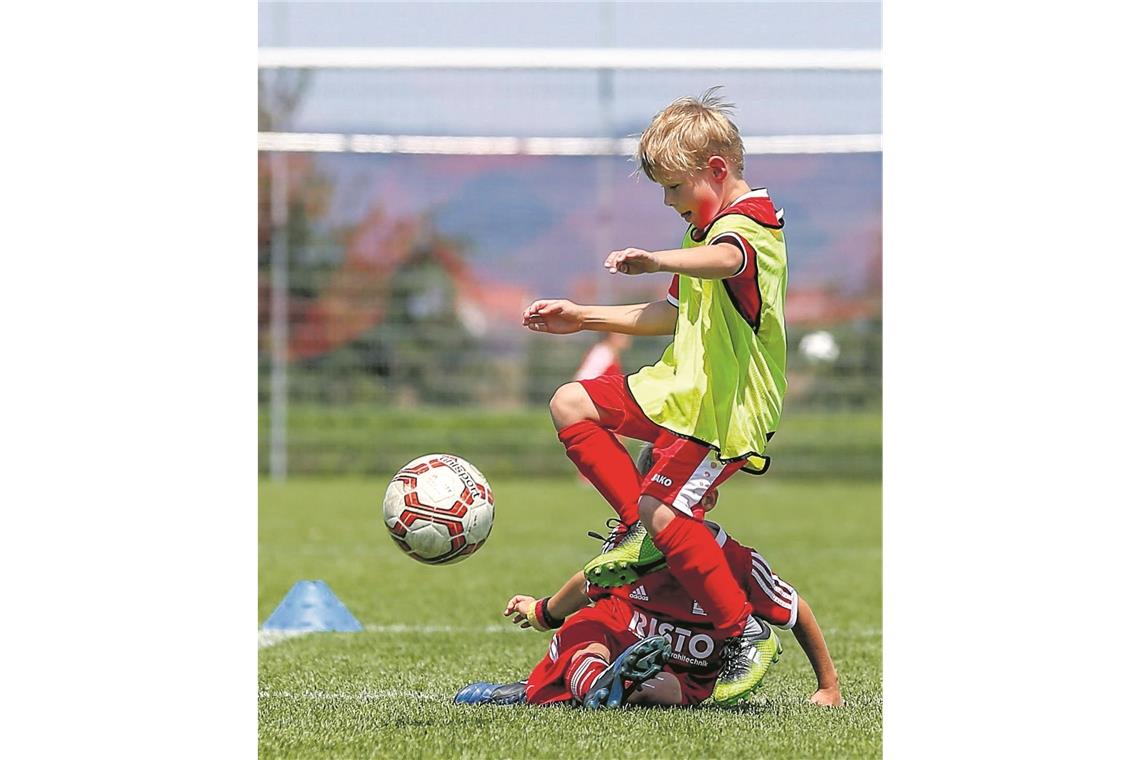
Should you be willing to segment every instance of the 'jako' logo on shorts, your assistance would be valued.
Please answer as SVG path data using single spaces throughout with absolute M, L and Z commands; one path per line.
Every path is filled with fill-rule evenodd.
M 668 487 L 672 486 L 672 480 L 658 473 L 652 476 L 652 481 Z

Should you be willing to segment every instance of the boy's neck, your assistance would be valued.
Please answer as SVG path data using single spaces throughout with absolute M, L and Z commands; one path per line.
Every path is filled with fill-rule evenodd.
M 736 178 L 725 183 L 721 195 L 720 211 L 726 209 L 732 202 L 751 191 L 750 185 L 742 178 Z

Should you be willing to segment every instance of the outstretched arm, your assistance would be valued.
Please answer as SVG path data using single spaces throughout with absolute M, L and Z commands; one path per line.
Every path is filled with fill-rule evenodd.
M 808 658 L 817 678 L 818 688 L 809 701 L 814 704 L 826 706 L 838 706 L 843 704 L 837 673 L 822 632 L 809 605 L 801 596 L 798 601 L 797 621 L 792 630 Z
M 669 335 L 673 333 L 677 317 L 677 309 L 665 300 L 648 303 L 616 306 L 582 305 L 563 299 L 542 299 L 534 302 L 523 311 L 522 324 L 532 331 L 556 334 L 567 334 L 586 330 L 634 335 Z
M 664 271 L 705 279 L 722 279 L 730 277 L 740 272 L 744 264 L 744 253 L 731 243 L 719 243 L 714 245 L 698 246 L 686 249 L 675 249 L 664 251 L 650 251 L 634 248 L 628 248 L 610 253 L 602 265 L 611 273 L 619 273 L 632 275 Z
M 546 600 L 537 600 L 533 597 L 525 595 L 515 595 L 508 603 L 503 615 L 508 617 L 514 615 L 513 622 L 523 628 L 534 628 L 538 630 L 549 630 L 548 620 L 552 619 L 556 622 L 565 620 L 568 616 L 590 604 L 590 599 L 585 592 L 585 572 L 579 571 L 566 582 L 560 590 Z
M 548 609 L 552 617 L 560 619 L 565 619 L 575 612 L 589 605 L 591 601 L 585 590 L 586 586 L 586 579 L 583 571 L 579 571 L 567 581 L 560 590 L 550 597 Z

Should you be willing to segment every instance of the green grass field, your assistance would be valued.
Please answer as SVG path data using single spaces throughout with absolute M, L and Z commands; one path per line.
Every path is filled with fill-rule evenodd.
M 714 516 L 740 541 L 753 546 L 812 604 L 828 639 L 848 705 L 830 711 L 805 704 L 815 685 L 810 666 L 790 632 L 783 635 L 784 657 L 767 677 L 762 696 L 737 709 L 637 710 L 591 713 L 564 708 L 454 706 L 450 701 L 456 690 L 472 680 L 518 680 L 546 653 L 550 635 L 510 628 L 499 613 L 512 593 L 549 594 L 596 552 L 598 543 L 584 533 L 601 530 L 611 511 L 592 490 L 569 479 L 521 480 L 493 479 L 497 508 L 493 534 L 478 554 L 457 565 L 431 568 L 408 559 L 388 538 L 379 515 L 386 480 L 313 479 L 261 484 L 259 514 L 259 623 L 266 619 L 296 580 L 324 579 L 366 628 L 365 633 L 311 634 L 259 647 L 259 756 L 266 758 L 445 758 L 876 757 L 882 754 L 881 486 L 865 480 L 827 482 L 738 475 L 726 485 Z

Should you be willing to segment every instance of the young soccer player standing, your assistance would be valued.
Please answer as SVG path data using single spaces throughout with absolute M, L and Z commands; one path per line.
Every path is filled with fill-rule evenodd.
M 690 224 L 680 250 L 652 251 L 630 248 L 610 253 L 603 265 L 611 272 L 632 275 L 662 271 L 675 273 L 667 297 L 657 302 L 620 306 L 583 306 L 567 300 L 537 300 L 523 312 L 523 325 L 534 331 L 565 334 L 586 330 L 643 335 L 674 335 L 659 362 L 627 377 L 607 376 L 561 386 L 550 401 L 551 415 L 569 457 L 629 525 L 639 522 L 617 546 L 588 563 L 584 569 L 590 583 L 604 587 L 625 585 L 665 564 L 723 634 L 740 637 L 752 610 L 712 535 L 703 526 L 702 496 L 742 468 L 763 473 L 768 463 L 762 452 L 779 424 L 785 387 L 786 341 L 783 311 L 788 277 L 782 218 L 763 189 L 752 190 L 743 177 L 743 143 L 728 114 L 730 107 L 710 90 L 700 98 L 680 98 L 656 115 L 640 138 L 637 156 L 641 171 L 664 188 L 664 202 Z M 768 664 L 753 646 L 748 653 L 755 666 L 721 676 L 728 699 L 743 698 L 758 686 Z M 652 442 L 655 466 L 643 480 L 615 433 Z

